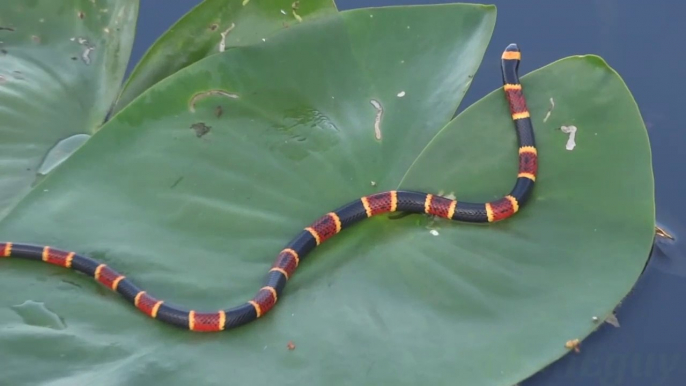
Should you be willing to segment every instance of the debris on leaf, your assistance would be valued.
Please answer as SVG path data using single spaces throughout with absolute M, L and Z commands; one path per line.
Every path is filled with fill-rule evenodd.
M 298 10 L 300 5 L 299 1 L 294 1 L 291 6 L 292 8 L 292 13 L 295 18 L 300 22 L 302 22 L 302 17 L 299 15 L 298 15 L 296 11 Z
M 375 136 L 377 140 L 381 140 L 382 135 L 380 125 L 383 114 L 383 109 L 380 103 L 373 99 L 369 102 L 373 105 L 377 112 L 376 111 L 375 123 L 374 121 Z
M 189 108 L 190 112 L 195 112 L 195 106 L 198 101 L 207 97 L 212 96 L 221 96 L 233 99 L 237 99 L 238 95 L 234 93 L 230 93 L 223 90 L 211 90 L 195 94 L 191 99 L 189 104 L 190 104 Z
M 176 187 L 184 178 L 183 176 L 179 177 L 170 187 L 170 189 L 172 189 Z
M 295 344 L 291 341 L 289 341 L 287 345 L 287 348 L 290 350 L 294 350 L 295 348 Z
M 555 106 L 553 98 L 551 96 L 550 101 L 550 107 L 547 112 L 545 117 L 543 120 L 544 124 L 547 121 L 551 114 Z
M 235 27 L 235 23 L 232 23 L 230 27 L 229 27 L 224 31 L 220 33 L 221 38 L 219 46 L 219 52 L 224 52 L 226 47 L 226 38 L 231 30 Z
M 579 349 L 580 344 L 580 340 L 578 339 L 572 339 L 574 340 L 570 340 L 565 343 L 565 347 L 568 349 L 573 350 L 578 353 L 580 352 L 580 347 Z
M 78 42 L 78 44 L 83 45 L 85 49 L 82 54 L 81 57 L 84 63 L 88 65 L 91 63 L 90 53 L 96 48 L 95 46 L 90 44 L 87 39 L 83 38 L 77 38 L 73 37 L 69 40 Z
M 294 17 L 299 21 L 297 22 L 302 22 L 302 18 L 301 16 L 297 14 L 295 10 L 292 11 Z
M 621 327 L 620 326 L 619 322 L 616 316 L 613 312 L 606 317 L 605 322 L 617 328 Z
M 196 132 L 196 136 L 199 138 L 206 134 L 210 131 L 211 127 L 202 122 L 200 122 L 192 124 L 190 128 L 194 130 Z
M 575 134 L 577 130 L 576 126 L 563 126 L 559 129 L 564 133 L 569 134 L 569 136 L 568 140 L 566 144 L 566 149 L 568 150 L 572 150 L 574 149 L 576 145 L 575 140 Z
M 671 240 L 674 240 L 674 237 L 669 233 L 665 231 L 665 230 L 658 226 L 656 226 L 655 229 L 656 235 L 660 236 L 661 237 L 667 238 Z

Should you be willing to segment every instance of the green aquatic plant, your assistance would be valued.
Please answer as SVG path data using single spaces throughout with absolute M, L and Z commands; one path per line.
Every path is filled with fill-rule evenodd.
M 361 196 L 389 189 L 421 190 L 469 201 L 489 201 L 509 192 L 517 172 L 516 138 L 503 92 L 499 88 L 453 117 L 483 59 L 488 64 L 479 76 L 498 78 L 499 56 L 484 56 L 496 21 L 496 7 L 472 4 L 370 8 L 338 12 L 330 1 L 203 1 L 156 42 L 121 88 L 137 20 L 137 0 L 34 1 L 0 3 L 0 240 L 53 246 L 100 259 L 164 301 L 211 310 L 239 304 L 252 296 L 283 245 L 320 215 Z M 314 251 L 291 279 L 277 307 L 259 321 L 226 333 L 199 335 L 167 326 L 147 317 L 90 278 L 60 268 L 19 261 L 2 261 L 0 273 L 0 356 L 3 360 L 2 380 L 14 385 L 62 381 L 74 383 L 108 379 L 115 384 L 266 384 L 430 384 L 513 385 L 570 351 L 564 343 L 587 337 L 631 289 L 647 260 L 654 234 L 653 179 L 648 136 L 634 99 L 619 75 L 599 56 L 568 56 L 521 77 L 534 126 L 540 160 L 538 181 L 527 207 L 505 222 L 483 225 L 455 223 L 420 215 L 374 217 L 344 232 Z

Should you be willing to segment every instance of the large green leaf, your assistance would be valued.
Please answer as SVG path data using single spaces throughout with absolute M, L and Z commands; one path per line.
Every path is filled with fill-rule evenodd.
M 31 1 L 0 1 L 0 139 L 0 218 L 29 191 L 34 181 L 49 170 L 98 129 L 115 98 L 126 68 L 135 32 L 135 24 L 138 11 L 138 0 L 111 0 L 94 2 L 89 0 L 35 0 Z
M 633 99 L 617 74 L 596 57 L 572 57 L 523 77 L 541 152 L 540 178 L 530 204 L 508 222 L 483 226 L 432 221 L 422 216 L 373 218 L 328 241 L 303 262 L 274 310 L 253 324 L 223 334 L 199 335 L 156 324 L 98 284 L 65 270 L 20 261 L 4 262 L 0 280 L 18 292 L 0 291 L 0 355 L 8 369 L 3 375 L 14 384 L 60 379 L 73 384 L 102 378 L 103 371 L 116 383 L 223 384 L 421 384 L 511 385 L 563 354 L 565 340 L 584 337 L 594 328 L 590 317 L 608 313 L 635 281 L 651 246 L 653 219 L 652 177 L 647 136 Z M 321 214 L 362 195 L 397 187 L 456 194 L 459 199 L 488 200 L 508 192 L 516 174 L 516 144 L 504 99 L 499 89 L 467 110 L 436 136 L 464 93 L 493 27 L 493 7 L 447 5 L 443 6 L 360 10 L 299 25 L 257 46 L 239 48 L 201 60 L 154 86 L 120 113 L 40 185 L 0 225 L 0 239 L 43 244 L 75 250 L 107 262 L 153 294 L 170 302 L 207 310 L 235 305 L 253 296 L 276 254 L 289 239 Z M 572 123 L 578 127 L 575 150 L 565 150 L 566 137 L 556 127 Z M 383 106 L 380 141 L 375 138 L 373 98 Z M 374 65 L 379 60 L 409 64 L 407 71 Z M 547 122 L 542 123 L 551 96 L 556 106 Z M 212 90 L 224 91 L 197 100 L 194 94 Z
M 392 240 L 383 251 L 405 255 L 400 267 L 387 267 L 375 282 L 391 287 L 398 277 L 412 278 L 399 290 L 423 300 L 433 321 L 416 334 L 442 336 L 445 359 L 456 358 L 449 374 L 471 385 L 510 385 L 527 377 L 566 352 L 565 342 L 584 338 L 597 327 L 593 315 L 603 320 L 630 290 L 645 265 L 652 246 L 655 225 L 654 186 L 648 136 L 636 104 L 619 75 L 597 56 L 579 56 L 563 59 L 524 77 L 522 81 L 535 129 L 539 159 L 539 174 L 532 199 L 513 219 L 483 227 L 428 220 L 388 221 L 385 228 Z M 499 198 L 511 190 L 518 167 L 514 132 L 502 91 L 498 90 L 464 111 L 435 137 L 403 179 L 400 188 L 441 191 L 465 201 L 487 201 Z M 571 151 L 567 147 L 570 135 L 559 130 L 562 126 L 576 126 Z M 374 259 L 368 268 L 380 273 L 383 267 Z M 402 234 L 402 247 L 396 245 L 394 234 Z M 428 228 L 438 232 L 438 236 L 431 235 Z
M 132 72 L 122 90 L 113 113 L 117 113 L 139 95 L 157 82 L 183 68 L 201 59 L 234 47 L 244 46 L 262 42 L 281 30 L 288 28 L 292 25 L 337 12 L 333 0 L 310 0 L 304 1 L 280 0 L 205 0 L 178 21 L 151 46 Z

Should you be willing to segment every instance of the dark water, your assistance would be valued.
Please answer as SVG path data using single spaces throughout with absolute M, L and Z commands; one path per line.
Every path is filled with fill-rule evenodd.
M 523 0 L 498 0 L 493 2 L 498 8 L 497 24 L 485 57 L 499 57 L 501 49 L 511 42 L 519 43 L 525 57 L 519 71 L 524 74 L 568 55 L 593 53 L 602 56 L 624 79 L 637 101 L 649 132 L 653 154 L 658 224 L 676 237 L 677 241 L 659 240 L 644 273 L 617 313 L 620 328 L 606 324 L 584 341 L 581 353 L 568 355 L 519 386 L 564 385 L 614 385 L 631 386 L 682 385 L 686 376 L 686 311 L 682 299 L 686 298 L 686 246 L 678 237 L 685 234 L 686 202 L 686 185 L 682 182 L 684 173 L 679 171 L 684 158 L 680 154 L 686 143 L 686 125 L 679 114 L 686 107 L 686 68 L 683 64 L 686 56 L 681 40 L 686 36 L 686 24 L 682 22 L 686 9 L 686 2 L 671 0 L 640 1 L 636 0 L 567 0 L 545 1 Z M 158 36 L 199 1 L 146 0 L 141 2 L 137 39 L 133 49 L 131 68 Z M 500 78 L 491 76 L 499 72 L 498 61 L 484 61 L 461 107 L 465 108 L 501 85 Z M 456 1 L 424 0 L 337 0 L 339 10 L 373 6 L 450 3 Z

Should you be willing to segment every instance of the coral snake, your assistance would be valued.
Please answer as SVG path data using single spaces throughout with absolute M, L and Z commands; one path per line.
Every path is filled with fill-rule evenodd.
M 72 269 L 92 277 L 105 286 L 117 292 L 142 312 L 153 318 L 188 330 L 205 332 L 226 330 L 243 325 L 263 316 L 272 309 L 288 281 L 293 275 L 300 261 L 317 246 L 341 231 L 366 218 L 389 212 L 422 213 L 459 221 L 482 223 L 499 221 L 507 218 L 518 212 L 527 201 L 535 182 L 537 171 L 537 153 L 532 125 L 519 79 L 518 70 L 521 54 L 517 44 L 509 44 L 503 53 L 501 64 L 503 87 L 517 134 L 519 149 L 519 170 L 515 185 L 509 194 L 500 199 L 485 203 L 472 203 L 453 200 L 437 195 L 413 191 L 387 191 L 362 197 L 326 214 L 304 229 L 281 250 L 264 280 L 263 285 L 252 299 L 231 309 L 208 312 L 182 309 L 163 302 L 137 287 L 133 282 L 103 263 L 88 257 L 50 247 L 4 242 L 0 243 L 0 256 L 40 261 Z

